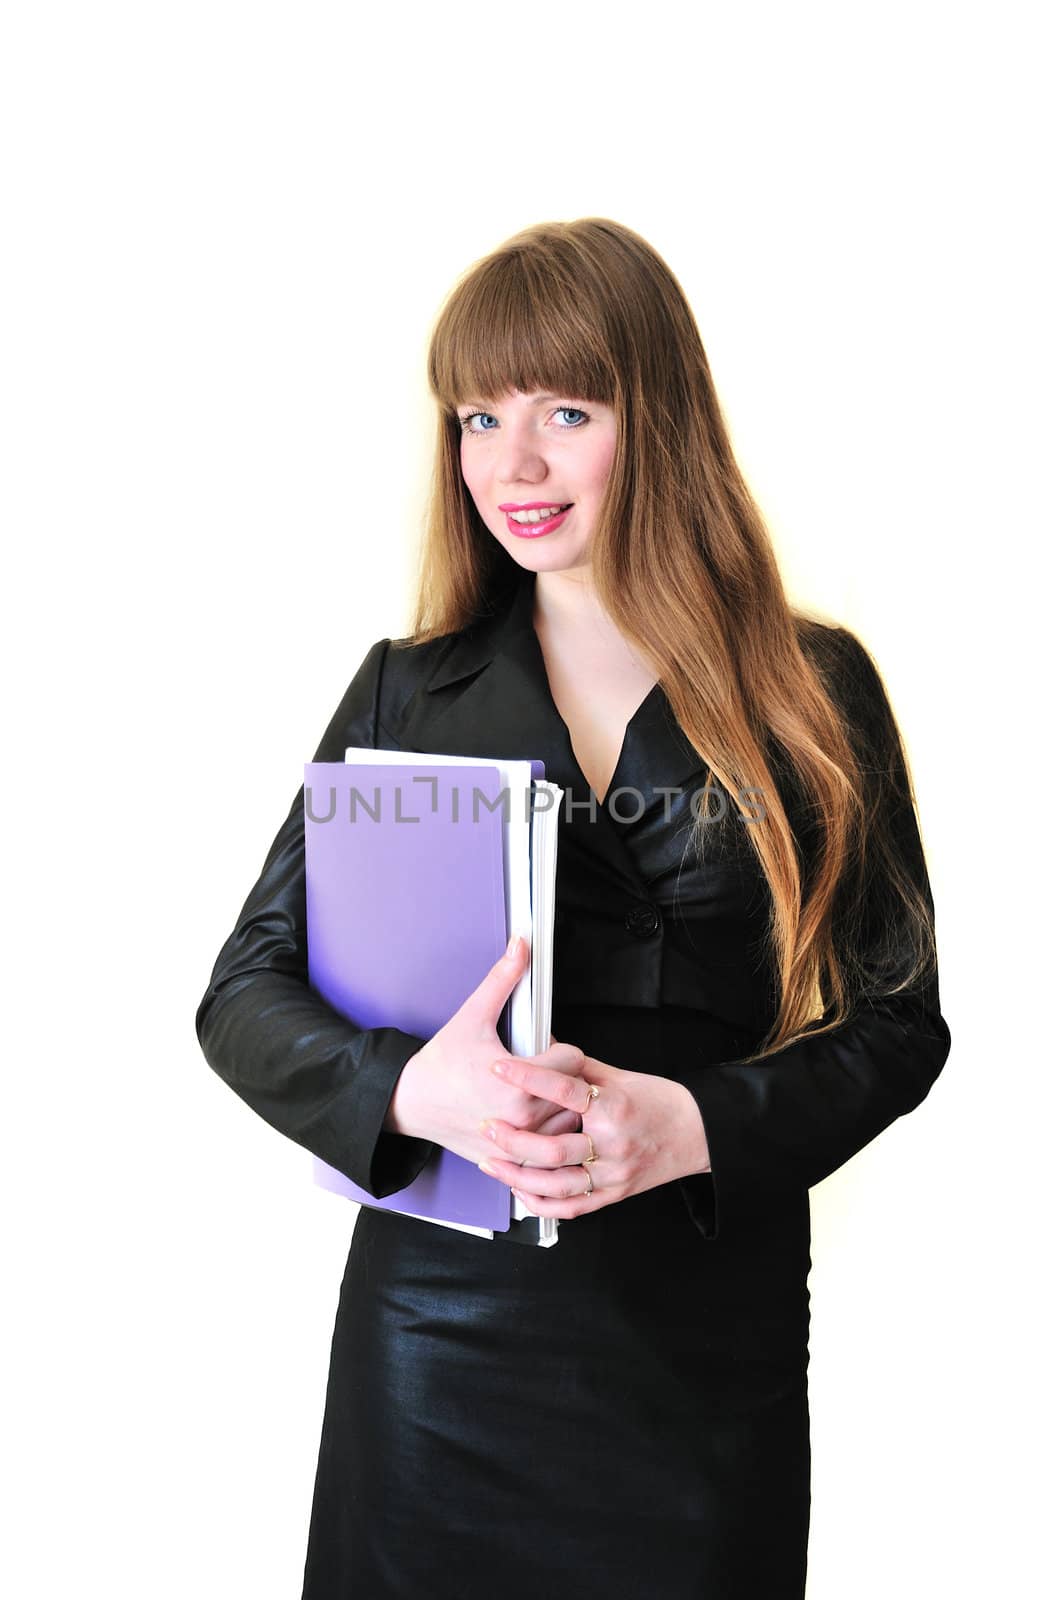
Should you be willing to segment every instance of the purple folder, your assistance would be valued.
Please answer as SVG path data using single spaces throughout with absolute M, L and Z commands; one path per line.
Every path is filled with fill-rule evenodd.
M 322 762 L 305 764 L 305 837 L 309 982 L 342 1015 L 363 1028 L 391 1026 L 427 1040 L 456 1012 L 503 953 L 508 938 L 503 856 L 505 823 L 501 781 L 496 767 L 433 765 L 429 756 L 421 766 Z M 379 1200 L 315 1156 L 316 1182 L 371 1207 L 501 1231 L 510 1226 L 510 1188 L 448 1149 L 439 1146 L 412 1185 Z

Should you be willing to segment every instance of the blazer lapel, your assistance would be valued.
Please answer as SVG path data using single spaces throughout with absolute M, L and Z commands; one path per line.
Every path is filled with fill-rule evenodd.
M 512 597 L 488 618 L 457 635 L 425 683 L 421 724 L 415 731 L 419 747 L 446 753 L 543 760 L 547 778 L 565 791 L 560 806 L 560 848 L 578 851 L 586 868 L 605 891 L 645 900 L 649 892 L 625 835 L 651 807 L 664 807 L 666 790 L 680 791 L 703 774 L 705 765 L 679 729 L 661 685 L 653 687 L 628 724 L 618 764 L 604 803 L 597 801 L 576 760 L 566 725 L 553 700 L 541 648 L 532 621 L 535 575 L 520 569 Z

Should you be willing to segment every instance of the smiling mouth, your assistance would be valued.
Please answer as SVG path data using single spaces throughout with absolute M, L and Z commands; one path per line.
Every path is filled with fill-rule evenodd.
M 506 511 L 507 519 L 522 526 L 534 526 L 552 519 L 571 508 L 573 503 L 555 503 L 546 507 L 523 508 Z
M 521 538 L 535 538 L 552 532 L 562 524 L 573 503 L 569 503 L 556 511 L 522 513 L 520 521 L 515 513 L 507 513 L 507 525 L 511 534 Z

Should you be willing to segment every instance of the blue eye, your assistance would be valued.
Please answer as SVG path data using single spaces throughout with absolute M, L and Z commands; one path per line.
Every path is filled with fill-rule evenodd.
M 472 425 L 477 418 L 488 418 L 493 421 L 497 421 L 489 412 L 473 411 L 458 417 L 463 432 L 470 435 L 481 434 L 492 431 L 498 431 L 497 428 L 476 427 Z M 555 408 L 554 415 L 561 413 L 583 419 L 574 423 L 562 425 L 561 431 L 575 431 L 590 421 L 589 414 L 580 408 L 573 406 L 563 406 Z

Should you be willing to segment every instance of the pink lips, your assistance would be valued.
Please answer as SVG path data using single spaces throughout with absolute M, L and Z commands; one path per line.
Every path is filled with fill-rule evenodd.
M 549 501 L 533 502 L 508 502 L 499 504 L 498 509 L 505 512 L 525 511 L 547 509 L 554 505 L 564 505 L 555 499 Z
M 533 524 L 521 524 L 507 514 L 507 525 L 511 533 L 522 538 L 534 538 L 547 534 L 560 526 L 572 506 L 568 506 L 555 517 Z M 501 510 L 508 511 L 514 509 L 526 510 L 541 509 L 556 502 L 544 502 L 517 506 L 513 505 L 501 506 Z

